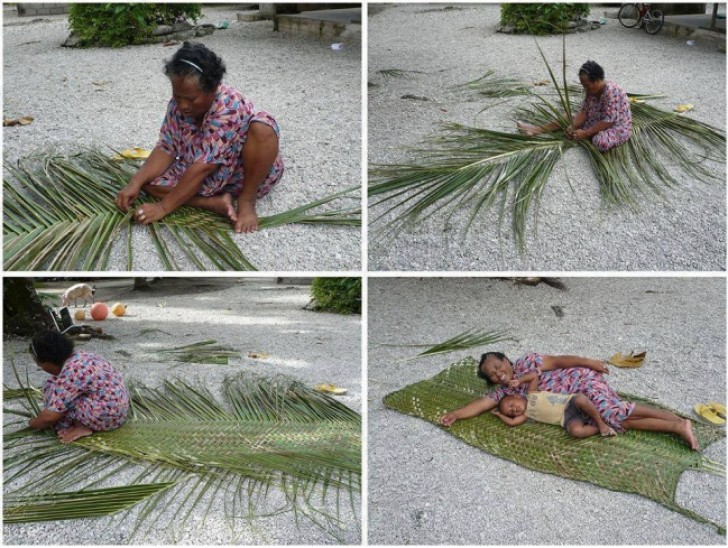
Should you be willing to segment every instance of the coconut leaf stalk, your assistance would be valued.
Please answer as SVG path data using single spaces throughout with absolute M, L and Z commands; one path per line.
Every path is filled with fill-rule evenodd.
M 169 349 L 159 350 L 159 353 L 165 356 L 170 356 L 176 361 L 186 363 L 213 364 L 228 364 L 230 357 L 240 357 L 240 352 L 229 347 L 218 345 L 216 340 L 208 340 Z
M 350 530 L 357 514 L 355 498 L 361 487 L 360 415 L 335 400 L 285 379 L 251 380 L 240 376 L 224 381 L 222 398 L 213 396 L 204 386 L 193 386 L 181 381 L 167 381 L 161 389 L 133 388 L 129 421 L 121 427 L 111 432 L 98 432 L 67 445 L 61 444 L 52 432 L 23 429 L 4 435 L 5 502 L 52 492 L 87 491 L 114 480 L 123 471 L 132 472 L 128 487 L 152 483 L 175 483 L 166 492 L 151 496 L 134 509 L 137 522 L 133 535 L 145 537 L 162 514 L 171 511 L 177 517 L 166 531 L 173 540 L 193 518 L 201 526 L 216 500 L 224 500 L 224 511 L 233 529 L 256 518 L 290 512 L 296 520 L 307 519 L 337 539 Z
M 107 270 L 114 244 L 120 239 L 122 231 L 127 231 L 127 270 L 135 269 L 132 235 L 133 214 L 120 212 L 114 205 L 115 197 L 138 167 L 138 163 L 128 160 L 116 161 L 97 151 L 93 150 L 67 156 L 35 156 L 6 167 L 9 176 L 4 179 L 3 265 L 6 270 Z M 257 269 L 233 240 L 229 221 L 216 214 L 189 207 L 182 207 L 158 222 L 145 227 L 163 266 L 167 270 L 180 270 L 179 252 L 201 271 L 208 268 L 240 271 Z M 348 189 L 287 211 L 259 219 L 259 228 L 266 229 L 292 223 L 360 226 L 361 207 L 355 189 Z M 143 195 L 137 203 L 148 203 L 155 200 Z

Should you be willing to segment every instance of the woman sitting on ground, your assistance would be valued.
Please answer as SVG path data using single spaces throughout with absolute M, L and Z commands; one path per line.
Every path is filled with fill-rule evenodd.
M 280 179 L 284 168 L 279 152 L 279 127 L 274 118 L 265 111 L 255 112 L 254 105 L 238 91 L 221 82 L 226 69 L 221 58 L 203 45 L 186 42 L 165 65 L 165 73 L 170 79 L 173 96 L 169 103 L 158 143 L 143 165 L 116 198 L 116 205 L 126 213 L 143 190 L 157 198 L 158 202 L 141 205 L 134 213 L 138 223 L 147 224 L 157 221 L 183 205 L 207 209 L 230 218 L 236 232 L 254 232 L 258 226 L 256 199 L 267 194 Z
M 587 61 L 579 70 L 580 82 L 586 92 L 586 96 L 581 108 L 565 131 L 567 138 L 576 140 L 590 139 L 597 149 L 604 152 L 624 143 L 630 138 L 632 123 L 631 109 L 627 94 L 622 87 L 613 82 L 604 80 L 604 69 L 594 61 Z M 529 135 L 560 130 L 560 124 L 554 121 L 542 126 L 537 126 L 517 121 L 517 126 L 522 133 Z
M 73 342 L 58 332 L 46 331 L 35 335 L 30 344 L 29 351 L 36 364 L 52 377 L 43 386 L 44 409 L 34 418 L 29 421 L 29 427 L 37 429 L 54 428 L 62 443 L 70 443 L 82 437 L 91 435 L 96 431 L 105 431 L 117 429 L 126 421 L 129 404 L 129 395 L 119 372 L 108 362 L 99 355 L 87 352 L 74 352 Z
M 633 429 L 654 430 L 652 419 L 665 419 L 666 415 L 657 410 L 638 404 L 623 401 L 604 378 L 602 373 L 609 373 L 606 364 L 602 361 L 574 356 L 551 356 L 532 353 L 517 359 L 514 365 L 503 353 L 489 352 L 482 355 L 477 374 L 490 385 L 500 385 L 497 389 L 456 410 L 446 413 L 440 417 L 440 424 L 448 427 L 458 420 L 471 418 L 496 408 L 501 400 L 508 395 L 526 396 L 528 385 L 519 380 L 533 373 L 538 375 L 537 390 L 561 394 L 583 394 L 594 404 L 603 420 L 618 432 L 624 431 L 623 424 L 628 418 Z M 684 432 L 680 433 L 692 449 L 698 449 L 698 444 L 693 434 L 690 421 L 686 420 L 682 425 Z

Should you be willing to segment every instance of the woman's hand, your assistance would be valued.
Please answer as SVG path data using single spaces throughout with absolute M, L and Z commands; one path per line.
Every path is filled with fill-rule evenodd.
M 116 206 L 125 213 L 128 212 L 129 208 L 138 197 L 143 185 L 138 183 L 132 178 L 126 186 L 118 194 L 115 201 Z
M 582 129 L 578 129 L 571 131 L 570 136 L 571 139 L 576 140 L 581 140 L 586 139 L 590 137 L 587 131 Z
M 141 224 L 148 225 L 161 219 L 167 214 L 160 201 L 153 203 L 149 203 L 139 206 L 134 213 L 134 216 L 137 222 Z
M 595 371 L 604 374 L 608 374 L 609 372 L 607 365 L 607 363 L 603 361 L 596 361 L 590 368 Z
M 508 382 L 508 387 L 511 388 L 517 388 L 520 384 L 520 379 L 513 379 Z
M 439 421 L 442 426 L 449 427 L 455 422 L 458 420 L 454 412 L 450 412 L 441 416 Z

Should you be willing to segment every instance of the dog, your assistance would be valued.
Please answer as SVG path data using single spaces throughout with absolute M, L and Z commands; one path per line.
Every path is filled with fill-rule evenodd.
M 83 283 L 80 283 L 72 286 L 63 293 L 62 298 L 63 306 L 69 306 L 72 299 L 75 307 L 77 307 L 77 299 L 82 298 L 84 299 L 84 308 L 87 304 L 87 300 L 90 298 L 93 304 L 95 302 L 94 297 L 96 288 Z

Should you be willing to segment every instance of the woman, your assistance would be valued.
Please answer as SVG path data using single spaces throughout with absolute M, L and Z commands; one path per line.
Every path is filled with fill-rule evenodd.
M 629 420 L 630 428 L 657 431 L 656 423 L 667 419 L 667 412 L 633 403 L 622 401 L 618 395 L 604 379 L 602 374 L 608 372 L 605 362 L 574 356 L 551 356 L 532 353 L 519 358 L 514 365 L 504 354 L 496 352 L 483 353 L 479 366 L 478 376 L 493 384 L 501 385 L 496 390 L 461 408 L 440 416 L 440 423 L 447 427 L 451 426 L 455 421 L 474 417 L 496 408 L 501 399 L 508 395 L 526 396 L 527 384 L 516 380 L 533 372 L 539 375 L 538 391 L 566 394 L 582 393 L 594 404 L 603 420 L 618 432 L 624 432 L 623 423 Z M 698 445 L 687 420 L 685 438 L 692 449 L 697 449 Z
M 46 381 L 43 389 L 44 409 L 34 418 L 29 421 L 29 426 L 36 429 L 55 428 L 62 443 L 70 443 L 82 437 L 91 435 L 96 431 L 106 431 L 118 428 L 126 421 L 129 404 L 129 395 L 119 372 L 99 355 L 86 352 L 74 352 L 73 342 L 58 332 L 47 331 L 36 334 L 30 344 L 29 350 L 36 364 L 52 377 Z
M 269 113 L 262 111 L 256 113 L 254 105 L 236 90 L 221 81 L 226 70 L 222 60 L 204 45 L 186 42 L 165 65 L 165 73 L 170 79 L 173 96 L 168 105 L 166 116 L 161 128 L 159 141 L 143 165 L 116 198 L 116 205 L 126 213 L 142 189 L 160 201 L 138 206 L 134 214 L 137 223 L 148 224 L 157 221 L 183 205 L 207 209 L 228 217 L 237 232 L 249 233 L 257 229 L 256 199 L 267 194 L 283 175 L 283 164 L 279 152 L 279 125 Z M 236 211 L 233 197 L 237 203 Z
M 604 80 L 604 69 L 594 61 L 588 61 L 579 69 L 579 80 L 587 95 L 579 112 L 574 118 L 571 125 L 565 130 L 567 138 L 575 140 L 590 139 L 597 149 L 604 152 L 627 141 L 631 133 L 632 119 L 630 105 L 626 92 L 618 84 Z M 543 126 L 538 126 L 517 122 L 517 126 L 521 132 L 530 135 L 560 130 L 558 122 L 551 122 Z

